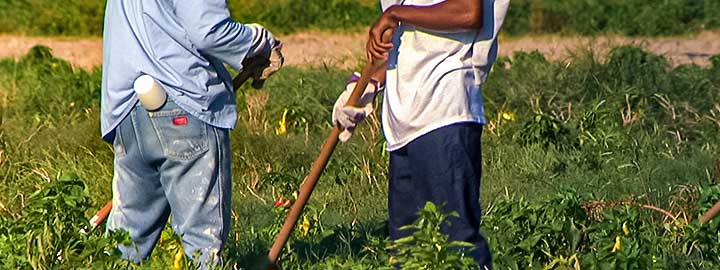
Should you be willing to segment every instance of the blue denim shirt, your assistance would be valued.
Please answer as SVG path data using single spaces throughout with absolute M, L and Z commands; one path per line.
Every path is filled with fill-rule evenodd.
M 104 27 L 101 114 L 101 130 L 103 139 L 111 144 L 115 136 L 114 130 L 137 103 L 137 97 L 132 87 L 135 79 L 143 74 L 150 75 L 160 82 L 170 98 L 183 109 L 204 122 L 220 128 L 233 128 L 237 119 L 235 96 L 232 87 L 232 78 L 223 64 L 228 65 L 237 70 L 241 70 L 243 60 L 269 50 L 275 38 L 265 29 L 256 25 L 243 25 L 231 19 L 225 0 L 108 0 L 106 8 Z

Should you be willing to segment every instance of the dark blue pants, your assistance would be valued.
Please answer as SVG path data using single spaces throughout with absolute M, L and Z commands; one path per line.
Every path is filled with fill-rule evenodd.
M 473 243 L 476 247 L 471 255 L 479 265 L 492 269 L 492 259 L 487 241 L 479 232 L 481 213 L 479 201 L 481 172 L 482 168 L 481 141 L 482 125 L 474 123 L 459 123 L 437 129 L 414 140 L 404 147 L 390 153 L 388 203 L 390 238 L 396 239 L 408 236 L 410 232 L 397 230 L 402 226 L 413 223 L 417 218 L 417 213 L 427 201 L 444 206 L 443 211 L 448 212 L 457 211 L 459 218 L 450 217 L 451 227 L 445 226 L 440 230 L 452 240 L 458 240 Z

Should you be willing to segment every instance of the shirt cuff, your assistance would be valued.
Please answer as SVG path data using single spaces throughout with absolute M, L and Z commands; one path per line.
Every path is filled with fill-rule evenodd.
M 248 24 L 245 26 L 252 30 L 253 34 L 253 38 L 251 47 L 247 54 L 246 59 L 259 55 L 269 55 L 272 48 L 276 44 L 276 39 L 272 33 L 263 27 L 257 24 Z

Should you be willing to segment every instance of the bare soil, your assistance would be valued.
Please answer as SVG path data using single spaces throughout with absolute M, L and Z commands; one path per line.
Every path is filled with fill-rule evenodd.
M 529 51 L 538 50 L 550 58 L 557 60 L 565 60 L 571 53 L 576 52 L 580 49 L 591 49 L 601 56 L 606 55 L 610 48 L 622 45 L 633 44 L 638 45 L 653 53 L 663 55 L 675 65 L 688 64 L 694 64 L 705 66 L 709 64 L 709 58 L 714 55 L 720 54 L 720 31 L 707 31 L 692 36 L 670 37 L 638 38 L 633 38 L 617 36 L 587 37 L 534 36 L 512 39 L 500 40 L 500 53 L 506 55 L 516 51 Z
M 720 31 L 708 31 L 696 35 L 676 37 L 642 38 L 633 38 L 612 36 L 592 37 L 570 37 L 550 35 L 544 36 L 530 36 L 519 38 L 511 38 L 501 37 L 500 55 L 507 55 L 517 51 L 530 51 L 537 50 L 543 53 L 550 59 L 563 60 L 579 48 L 591 48 L 603 56 L 610 47 L 627 44 L 637 44 L 657 54 L 665 55 L 676 65 L 694 63 L 703 66 L 709 64 L 708 59 L 713 55 L 720 54 Z M 363 50 L 366 36 L 364 32 L 360 33 L 344 34 L 313 32 L 305 32 L 282 37 L 287 65 L 307 65 L 318 66 L 325 65 L 343 68 L 357 68 L 364 57 Z M 100 38 L 61 38 L 0 35 L 0 58 L 21 57 L 35 44 L 42 44 L 51 48 L 56 56 L 70 61 L 73 65 L 84 68 L 93 68 L 102 64 L 102 42 Z

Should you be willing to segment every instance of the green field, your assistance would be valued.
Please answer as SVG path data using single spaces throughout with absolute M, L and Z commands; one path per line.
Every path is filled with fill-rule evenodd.
M 482 202 L 485 213 L 482 227 L 492 246 L 496 269 L 604 269 L 717 269 L 720 265 L 720 219 L 701 227 L 696 218 L 720 197 L 720 56 L 712 57 L 712 66 L 671 66 L 667 60 L 634 47 L 619 47 L 603 58 L 586 51 L 578 51 L 566 62 L 547 61 L 540 53 L 516 53 L 513 57 L 499 59 L 484 89 L 488 122 L 484 136 L 484 168 Z M 86 220 L 111 197 L 112 147 L 100 140 L 99 119 L 100 70 L 77 70 L 39 46 L 20 60 L 0 60 L 0 255 L 0 269 L 110 269 L 122 265 L 112 247 L 123 235 L 104 238 L 100 230 L 86 236 L 77 232 L 88 224 Z M 286 213 L 272 204 L 280 197 L 291 199 L 330 128 L 330 109 L 349 71 L 325 67 L 287 67 L 271 80 L 263 91 L 244 89 L 238 99 L 240 120 L 232 133 L 233 165 L 233 229 L 225 255 L 228 270 L 251 266 L 264 256 Z M 437 254 L 454 255 L 432 229 L 415 240 L 438 248 L 437 252 L 412 245 L 399 248 L 408 252 L 390 259 L 385 224 L 387 154 L 377 118 L 373 117 L 357 131 L 351 142 L 339 146 L 311 199 L 311 203 L 282 258 L 284 269 L 384 269 L 393 261 L 417 260 L 458 270 Z M 168 230 L 147 266 L 153 269 L 182 269 L 187 261 L 180 254 L 179 239 Z M 672 218 L 642 205 L 656 206 L 672 213 Z M 439 222 L 429 210 L 425 227 Z M 288 133 L 277 134 L 282 125 Z
M 512 0 L 504 32 L 511 35 L 519 35 L 531 33 L 551 33 L 592 35 L 609 33 L 636 36 L 653 36 L 686 34 L 720 27 L 720 2 L 713 0 L 676 0 L 656 1 L 634 0 L 560 0 L 552 1 L 530 0 Z M 355 32 L 369 26 L 379 14 L 378 1 L 370 0 L 229 0 L 228 3 L 234 18 L 243 23 L 258 22 L 264 24 L 273 32 L 284 34 L 307 30 L 324 30 L 340 32 Z M 16 33 L 34 35 L 101 36 L 105 0 L 71 0 L 59 1 L 37 0 L 0 0 L 0 33 Z

